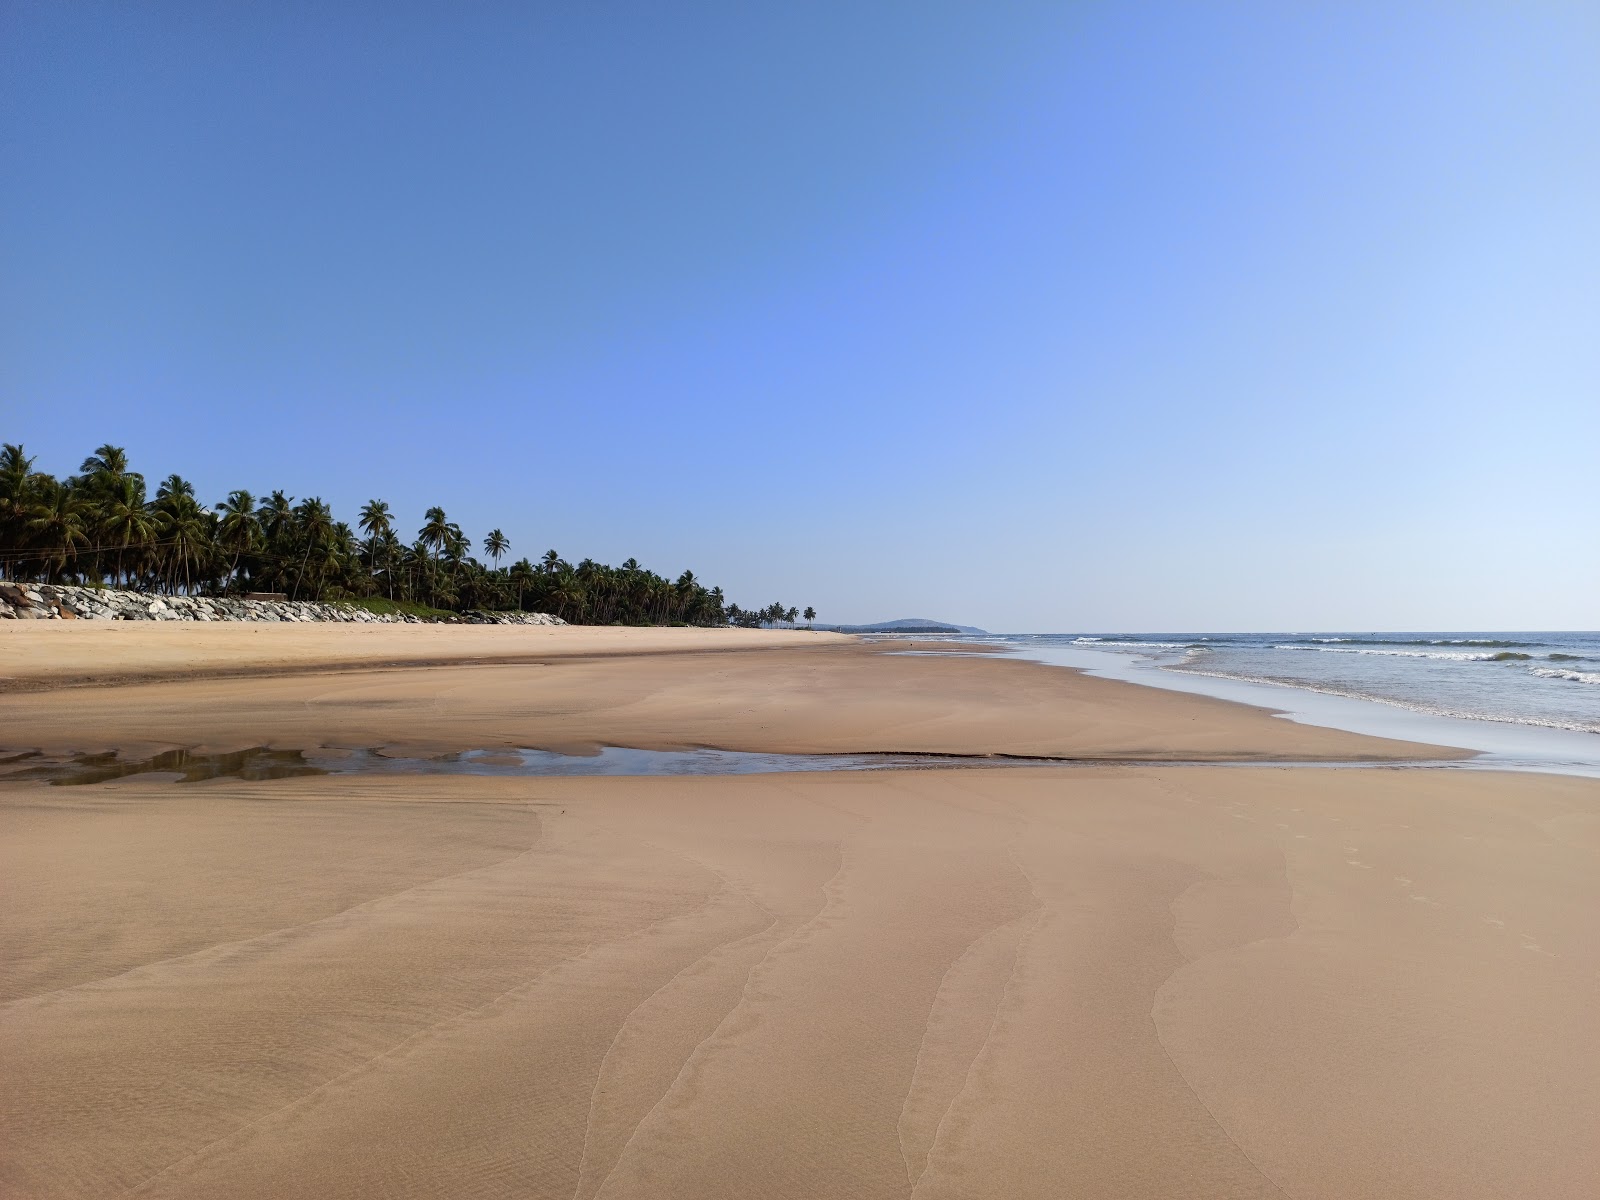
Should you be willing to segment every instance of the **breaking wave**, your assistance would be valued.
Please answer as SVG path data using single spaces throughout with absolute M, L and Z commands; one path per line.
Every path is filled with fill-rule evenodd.
M 1587 672 L 1570 669 L 1558 668 L 1533 667 L 1529 670 L 1535 675 L 1545 678 L 1558 679 L 1573 682 L 1600 685 L 1600 672 Z
M 1446 660 L 1459 661 L 1488 661 L 1496 659 L 1500 655 L 1483 652 L 1408 650 L 1378 648 L 1369 642 L 1359 646 L 1306 645 L 1289 643 L 1271 646 L 1275 650 L 1300 651 Z M 1419 645 L 1468 644 L 1464 643 L 1404 643 Z
M 1393 638 L 1341 637 L 1312 637 L 1304 640 L 1320 644 L 1339 643 L 1358 643 L 1364 646 L 1430 646 L 1435 647 L 1458 646 L 1468 646 L 1490 648 L 1512 648 L 1536 646 L 1540 643 L 1491 639 L 1459 638 L 1434 639 L 1418 638 Z

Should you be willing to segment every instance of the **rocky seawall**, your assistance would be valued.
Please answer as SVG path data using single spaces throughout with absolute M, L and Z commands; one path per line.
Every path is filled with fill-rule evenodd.
M 544 613 L 467 611 L 439 619 L 402 614 L 376 614 L 353 605 L 307 601 L 261 600 L 230 597 L 166 596 L 138 592 L 65 585 L 40 585 L 0 582 L 0 619 L 91 620 L 390 623 L 435 623 L 565 625 L 563 619 Z

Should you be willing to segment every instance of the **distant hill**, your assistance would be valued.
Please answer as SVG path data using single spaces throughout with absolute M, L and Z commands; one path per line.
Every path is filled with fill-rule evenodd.
M 980 628 L 917 618 L 909 618 L 864 625 L 815 625 L 817 629 L 848 633 L 889 633 L 982 635 L 987 632 Z

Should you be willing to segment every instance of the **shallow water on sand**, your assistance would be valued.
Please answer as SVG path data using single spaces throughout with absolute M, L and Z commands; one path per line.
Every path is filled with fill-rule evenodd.
M 526 748 L 478 750 L 424 757 L 393 755 L 380 750 L 316 749 L 302 751 L 258 747 L 222 753 L 179 748 L 143 758 L 124 758 L 114 752 L 70 755 L 44 755 L 27 751 L 0 757 L 0 780 L 45 782 L 55 786 L 80 786 L 139 776 L 185 784 L 228 777 L 252 781 L 304 776 L 355 775 L 458 775 L 534 778 L 589 776 L 636 777 L 742 775 L 852 771 L 1002 767 L 1091 768 L 1122 765 L 1176 767 L 1316 767 L 1362 769 L 1432 769 L 1506 766 L 1490 759 L 1375 761 L 1275 759 L 1205 760 L 1052 757 L 999 754 L 834 753 L 790 754 L 716 749 L 655 750 L 610 746 L 591 754 L 570 754 Z
M 311 775 L 353 774 L 464 775 L 519 777 L 723 775 L 880 769 L 1037 761 L 1003 756 L 965 757 L 905 754 L 781 754 L 718 749 L 652 750 L 610 746 L 591 754 L 570 754 L 523 748 L 468 751 L 429 757 L 394 756 L 373 750 L 285 750 L 262 747 L 216 753 L 179 748 L 144 758 L 123 758 L 114 752 L 56 757 L 22 753 L 0 760 L 0 779 L 40 780 L 63 786 L 90 784 L 137 776 L 165 776 L 182 783 L 224 778 L 259 780 Z

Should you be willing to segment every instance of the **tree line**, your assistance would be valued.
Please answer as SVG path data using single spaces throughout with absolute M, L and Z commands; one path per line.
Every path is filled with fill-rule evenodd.
M 491 530 L 480 543 L 487 563 L 474 556 L 473 542 L 439 507 L 429 508 L 411 541 L 404 539 L 389 504 L 375 498 L 361 508 L 354 527 L 337 519 L 325 500 L 236 490 L 210 508 L 200 502 L 191 483 L 174 473 L 160 482 L 151 498 L 144 475 L 133 471 L 123 448 L 103 444 L 64 480 L 37 470 L 19 443 L 0 446 L 0 578 L 22 582 L 97 584 L 171 594 L 281 593 L 294 600 L 383 600 L 453 612 L 470 609 L 548 612 L 578 624 L 762 625 L 796 620 L 796 610 L 778 604 L 747 611 L 727 601 L 720 587 L 705 587 L 690 570 L 670 580 L 629 559 L 617 568 L 585 558 L 574 566 L 551 549 L 534 562 L 525 556 L 502 567 L 512 545 L 500 529 Z

